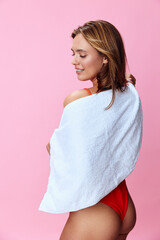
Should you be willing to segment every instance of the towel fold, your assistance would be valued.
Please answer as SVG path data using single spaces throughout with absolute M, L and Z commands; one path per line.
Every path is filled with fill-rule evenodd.
M 108 90 L 83 97 L 76 100 L 68 104 L 63 111 L 60 122 L 59 127 L 55 129 L 50 139 L 50 172 L 47 189 L 38 210 L 53 213 L 62 213 L 76 211 L 94 205 L 114 189 L 134 170 L 139 154 L 142 141 L 143 117 L 141 102 L 138 92 L 132 84 L 128 83 L 127 89 L 123 92 L 116 90 L 114 104 L 107 110 L 103 110 L 109 104 L 112 97 L 112 90 Z

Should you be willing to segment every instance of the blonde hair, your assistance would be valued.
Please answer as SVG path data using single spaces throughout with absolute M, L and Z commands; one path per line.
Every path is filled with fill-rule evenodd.
M 109 109 L 112 105 L 114 101 L 115 97 L 115 90 L 125 91 L 128 82 L 125 77 L 126 69 L 126 63 L 127 59 L 122 38 L 118 30 L 110 23 L 106 21 L 102 20 L 97 20 L 95 21 L 87 21 L 84 25 L 80 26 L 72 32 L 71 37 L 74 39 L 77 34 L 81 33 L 91 46 L 95 48 L 101 56 L 106 56 L 108 61 L 107 65 L 103 65 L 101 71 L 97 74 L 97 78 L 98 88 L 97 93 L 105 90 L 112 89 L 112 98 L 110 103 L 105 109 L 105 110 Z

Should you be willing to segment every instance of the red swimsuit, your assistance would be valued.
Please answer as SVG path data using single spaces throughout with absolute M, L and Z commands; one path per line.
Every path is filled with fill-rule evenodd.
M 128 193 L 126 185 L 126 181 L 124 179 L 114 190 L 100 200 L 99 202 L 106 204 L 116 211 L 119 215 L 121 219 L 121 221 L 123 220 L 127 210 L 128 204 Z M 88 88 L 83 88 L 87 90 L 90 95 L 92 94 Z

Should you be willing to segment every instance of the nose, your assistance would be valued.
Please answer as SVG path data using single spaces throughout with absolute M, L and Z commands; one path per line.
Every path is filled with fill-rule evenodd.
M 74 55 L 71 63 L 74 65 L 78 64 L 78 60 L 76 56 L 77 55 Z

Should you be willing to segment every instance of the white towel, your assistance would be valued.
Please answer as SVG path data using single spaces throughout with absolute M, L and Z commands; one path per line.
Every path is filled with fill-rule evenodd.
M 93 205 L 100 201 L 103 197 L 109 193 L 133 171 L 139 155 L 142 139 L 142 129 L 143 117 L 141 101 L 137 91 L 133 85 L 129 83 L 127 88 L 124 92 L 116 91 L 116 97 L 114 102 L 110 109 L 103 110 L 110 102 L 112 95 L 112 90 L 108 90 L 83 97 L 76 100 L 68 104 L 63 111 L 59 126 L 54 132 L 50 140 L 50 177 L 49 175 L 47 190 L 38 210 L 51 213 L 62 213 L 76 211 Z

